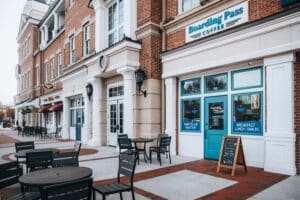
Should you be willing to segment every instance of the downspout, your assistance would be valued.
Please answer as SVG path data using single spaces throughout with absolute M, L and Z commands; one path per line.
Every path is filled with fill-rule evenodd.
M 165 97 L 165 86 L 164 79 L 162 79 L 161 86 L 162 86 L 161 89 L 161 116 L 162 122 L 161 126 L 162 132 L 164 132 L 166 127 L 166 117 L 165 110 L 166 106 Z M 160 24 L 160 26 L 162 34 L 162 51 L 165 51 L 166 49 L 166 33 L 164 27 L 164 25 L 166 21 L 166 0 L 162 0 L 162 20 Z M 163 72 L 162 63 L 161 64 L 161 72 Z

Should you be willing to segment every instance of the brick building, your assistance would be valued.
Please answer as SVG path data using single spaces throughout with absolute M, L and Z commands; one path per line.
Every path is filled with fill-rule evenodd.
M 27 1 L 22 15 L 18 39 L 20 60 L 16 72 L 19 88 L 16 100 L 18 119 L 32 126 L 46 126 L 52 133 L 62 127 L 61 137 L 79 140 L 88 145 L 117 145 L 117 135 L 125 133 L 132 137 L 155 137 L 158 133 L 163 131 L 172 136 L 171 153 L 201 158 L 218 159 L 222 135 L 242 135 L 247 164 L 251 166 L 262 167 L 266 170 L 289 174 L 299 173 L 299 115 L 299 47 L 300 19 L 299 2 L 295 0 L 141 0 L 59 0 L 47 2 L 42 0 Z M 147 75 L 140 89 L 136 87 L 136 73 L 140 69 Z

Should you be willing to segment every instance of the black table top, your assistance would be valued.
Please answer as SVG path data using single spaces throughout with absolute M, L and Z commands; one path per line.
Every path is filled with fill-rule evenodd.
M 136 143 L 142 143 L 149 142 L 153 142 L 154 139 L 150 138 L 133 138 L 132 141 Z
M 88 178 L 88 177 L 92 176 L 92 169 L 85 167 L 61 167 L 57 168 L 52 168 L 35 171 L 22 176 L 19 178 L 19 182 L 24 185 L 42 187 L 50 185 L 73 181 L 84 178 Z
M 26 150 L 22 150 L 14 154 L 16 158 L 26 158 L 26 153 L 37 152 L 41 152 L 52 151 L 54 153 L 58 153 L 59 151 L 58 149 L 52 148 L 43 148 L 39 149 L 34 149 Z

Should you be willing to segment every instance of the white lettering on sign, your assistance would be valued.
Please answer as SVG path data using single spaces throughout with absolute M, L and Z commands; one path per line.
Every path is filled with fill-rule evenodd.
M 186 42 L 188 42 L 211 35 L 220 31 L 239 25 L 243 23 L 248 22 L 248 1 L 245 2 L 240 4 L 223 11 L 202 20 L 186 27 Z

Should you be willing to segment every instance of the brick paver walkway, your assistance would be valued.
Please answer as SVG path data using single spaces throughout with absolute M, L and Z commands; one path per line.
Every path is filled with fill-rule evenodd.
M 0 144 L 8 144 L 13 143 L 20 142 L 20 141 L 12 137 L 6 135 L 2 133 L 0 133 Z

